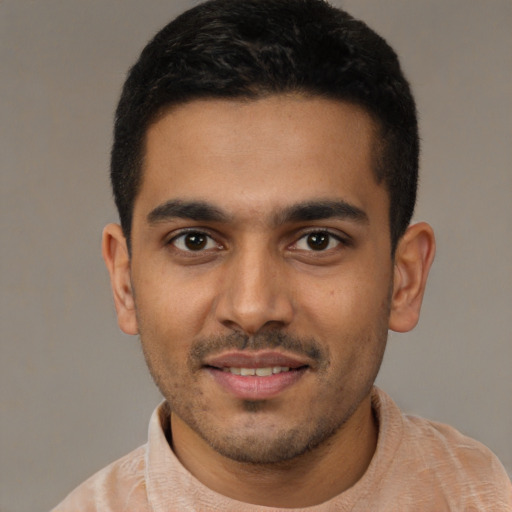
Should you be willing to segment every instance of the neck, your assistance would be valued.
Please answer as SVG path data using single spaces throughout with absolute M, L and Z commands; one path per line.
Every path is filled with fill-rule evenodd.
M 354 485 L 364 474 L 376 449 L 378 430 L 371 408 L 370 396 L 368 395 L 349 419 L 330 439 L 314 449 L 291 460 L 269 465 L 262 465 L 242 463 L 226 458 L 215 451 L 194 432 L 189 429 L 175 415 L 171 416 L 173 443 L 173 450 L 180 461 L 194 477 L 213 491 L 236 500 L 262 506 L 289 508 L 307 507 L 320 504 L 336 496 Z

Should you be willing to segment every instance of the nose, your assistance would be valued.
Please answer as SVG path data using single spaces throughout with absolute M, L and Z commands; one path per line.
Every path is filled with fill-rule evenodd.
M 267 328 L 281 328 L 287 326 L 293 319 L 293 307 L 291 296 L 290 284 L 285 274 L 285 264 L 279 257 L 264 249 L 255 249 L 253 245 L 237 252 L 226 265 L 220 294 L 217 299 L 216 309 L 215 313 L 218 321 L 228 328 L 251 335 Z

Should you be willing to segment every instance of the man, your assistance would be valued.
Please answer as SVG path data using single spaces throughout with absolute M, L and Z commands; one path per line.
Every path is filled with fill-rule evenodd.
M 393 50 L 364 24 L 318 0 L 212 0 L 183 14 L 154 37 L 130 72 L 117 111 L 111 169 L 112 185 L 122 225 L 108 225 L 103 232 L 103 254 L 110 273 L 119 324 L 125 333 L 139 334 L 148 366 L 166 401 L 152 415 L 147 444 L 102 470 L 69 495 L 55 510 L 246 510 L 279 509 L 346 510 L 512 510 L 512 488 L 504 469 L 489 450 L 447 426 L 403 415 L 388 396 L 373 386 L 383 357 L 388 329 L 404 332 L 415 327 L 435 246 L 433 231 L 425 222 L 409 226 L 415 203 L 419 145 L 414 101 Z

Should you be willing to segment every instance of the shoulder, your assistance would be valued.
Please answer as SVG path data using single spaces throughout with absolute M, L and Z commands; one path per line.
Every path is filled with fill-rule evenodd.
M 462 454 L 472 453 L 477 456 L 482 456 L 486 457 L 492 453 L 487 447 L 478 441 L 464 434 L 455 428 L 447 424 L 430 420 L 414 415 L 404 414 L 403 417 L 407 435 L 413 440 L 419 438 L 425 439 L 445 450 L 456 453 L 460 452 Z
M 379 408 L 380 431 L 379 440 L 381 456 L 379 460 L 379 479 L 383 489 L 396 491 L 400 503 L 421 503 L 424 510 L 479 510 L 512 511 L 512 485 L 504 468 L 494 453 L 481 443 L 463 434 L 451 426 L 402 413 L 393 401 L 382 390 L 377 390 L 378 395 L 374 401 Z
M 492 451 L 480 442 L 465 435 L 450 425 L 424 419 L 416 416 L 404 415 L 404 447 L 416 455 L 421 454 L 431 468 L 440 471 L 448 470 L 471 480 L 483 481 L 488 476 L 492 476 L 510 484 L 508 477 L 505 470 L 496 456 Z
M 83 512 L 92 512 L 101 510 L 103 512 L 122 512 L 130 510 L 137 510 L 137 512 L 144 512 L 147 507 L 147 499 L 145 487 L 145 468 L 146 446 L 145 444 L 99 471 L 71 492 L 52 512 L 75 512 L 79 510 Z

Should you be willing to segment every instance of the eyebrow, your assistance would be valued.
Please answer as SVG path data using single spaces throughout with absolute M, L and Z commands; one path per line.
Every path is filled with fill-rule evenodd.
M 343 220 L 351 220 L 360 223 L 368 223 L 369 219 L 365 211 L 343 200 L 321 200 L 317 201 L 310 201 L 290 206 L 276 216 L 275 224 L 279 225 L 289 222 L 296 222 L 313 221 L 333 218 L 337 218 Z
M 361 209 L 343 200 L 319 200 L 317 201 L 309 201 L 292 205 L 274 214 L 273 223 L 277 226 L 292 222 L 304 222 L 335 218 L 354 221 L 360 223 L 368 223 L 368 215 Z M 168 201 L 158 206 L 147 215 L 148 224 L 156 224 L 176 218 L 180 218 L 203 222 L 226 222 L 230 220 L 231 216 L 219 208 L 205 201 L 188 201 L 175 199 Z
M 206 202 L 200 201 L 169 200 L 153 209 L 147 216 L 147 220 L 149 224 L 156 224 L 160 222 L 170 220 L 174 218 L 182 218 L 196 221 L 211 222 L 226 222 L 230 217 L 224 212 L 218 208 Z

